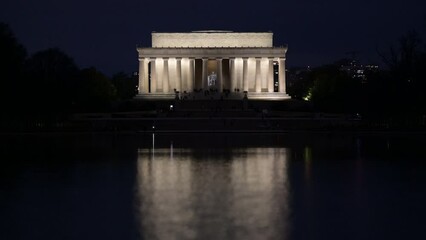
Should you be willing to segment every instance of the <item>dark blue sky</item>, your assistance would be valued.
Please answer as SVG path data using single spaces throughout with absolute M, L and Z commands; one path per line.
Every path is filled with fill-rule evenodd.
M 414 28 L 424 35 L 426 31 L 426 1 L 422 0 L 346 0 L 319 1 L 315 0 L 250 1 L 216 0 L 205 1 L 199 0 L 179 1 L 105 0 L 2 0 L 0 11 L 0 20 L 9 24 L 17 37 L 30 53 L 52 47 L 60 48 L 73 58 L 80 67 L 94 66 L 108 75 L 120 71 L 130 72 L 138 70 L 137 56 L 135 48 L 137 44 L 149 45 L 151 31 L 168 32 L 215 29 L 239 31 L 274 31 L 274 46 L 288 44 L 289 48 L 287 60 L 289 66 L 317 65 L 330 62 L 343 57 L 348 57 L 347 51 L 359 51 L 358 57 L 365 63 L 379 61 L 376 52 L 376 46 L 384 48 L 397 41 L 400 36 Z

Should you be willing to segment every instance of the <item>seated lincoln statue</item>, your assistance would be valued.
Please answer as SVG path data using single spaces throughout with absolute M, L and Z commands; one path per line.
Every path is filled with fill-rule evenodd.
M 215 89 L 220 93 L 230 89 L 237 99 L 245 96 L 249 99 L 280 100 L 291 98 L 286 94 L 286 87 L 285 64 L 287 47 L 273 47 L 273 32 L 242 32 L 220 31 L 196 31 L 183 33 L 167 33 L 151 32 L 152 42 L 150 47 L 137 47 L 139 66 L 139 81 L 137 98 L 148 99 L 175 99 L 175 92 L 182 94 L 192 94 L 194 89 L 203 90 Z M 232 91 L 236 88 L 240 91 Z

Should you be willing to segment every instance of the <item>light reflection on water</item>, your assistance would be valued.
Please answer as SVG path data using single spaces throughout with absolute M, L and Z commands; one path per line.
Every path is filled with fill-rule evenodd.
M 258 135 L 188 134 L 128 136 L 118 135 L 95 135 L 0 137 L 0 159 L 4 161 L 0 173 L 0 239 L 290 239 L 417 239 L 424 235 L 426 168 L 425 137 L 329 135 Z
M 286 239 L 289 231 L 289 188 L 287 168 L 288 162 L 288 150 L 284 148 L 248 148 L 226 149 L 205 149 L 197 150 L 173 148 L 172 143 L 170 148 L 143 150 L 139 150 L 137 165 L 137 189 L 139 201 L 141 232 L 142 236 L 147 239 Z

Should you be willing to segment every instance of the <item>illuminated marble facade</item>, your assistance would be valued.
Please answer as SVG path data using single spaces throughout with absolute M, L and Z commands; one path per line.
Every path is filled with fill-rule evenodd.
M 210 90 L 220 94 L 225 92 L 238 96 L 243 96 L 246 92 L 249 99 L 266 99 L 277 100 L 290 98 L 286 93 L 285 63 L 287 47 L 273 47 L 273 33 L 267 32 L 240 33 L 225 31 L 198 31 L 186 33 L 152 33 L 152 47 L 148 48 L 142 47 L 137 47 L 139 63 L 139 93 L 137 97 L 142 98 L 163 99 L 179 97 L 198 91 Z

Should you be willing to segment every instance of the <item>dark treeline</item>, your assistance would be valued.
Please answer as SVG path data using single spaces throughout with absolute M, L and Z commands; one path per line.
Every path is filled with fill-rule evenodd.
M 288 73 L 287 89 L 292 98 L 309 102 L 311 111 L 320 112 L 359 114 L 364 120 L 383 121 L 387 124 L 412 126 L 425 125 L 426 113 L 426 48 L 420 36 L 415 32 L 410 32 L 404 36 L 394 45 L 385 50 L 378 51 L 386 67 L 379 69 L 372 66 L 363 66 L 352 59 L 343 59 L 331 64 L 309 69 L 291 69 Z M 62 117 L 66 118 L 76 112 L 98 112 L 116 110 L 111 107 L 121 100 L 131 99 L 136 94 L 137 76 L 131 75 L 121 72 L 109 77 L 94 68 L 79 69 L 72 58 L 58 48 L 48 49 L 29 55 L 24 47 L 20 44 L 7 24 L 0 23 L 0 113 L 2 121 L 13 121 L 17 119 L 46 119 L 53 118 L 53 123 Z
M 289 74 L 290 80 L 288 88 L 289 93 L 293 98 L 307 100 L 311 103 L 314 111 L 345 113 L 359 113 L 365 120 L 376 121 L 384 121 L 389 124 L 410 126 L 425 125 L 426 111 L 426 48 L 418 33 L 413 31 L 405 35 L 394 45 L 385 50 L 377 50 L 385 66 L 382 70 L 373 65 L 362 65 L 352 59 L 344 59 L 331 64 L 310 69 L 291 69 Z
M 19 117 L 56 116 L 65 116 L 70 113 L 77 112 L 94 112 L 111 110 L 111 102 L 132 98 L 136 93 L 137 77 L 121 72 L 114 75 L 110 78 L 94 68 L 79 69 L 72 58 L 58 48 L 52 48 L 37 52 L 29 56 L 24 46 L 20 44 L 7 24 L 0 23 L 0 100 L 1 114 L 8 118 L 15 116 Z

